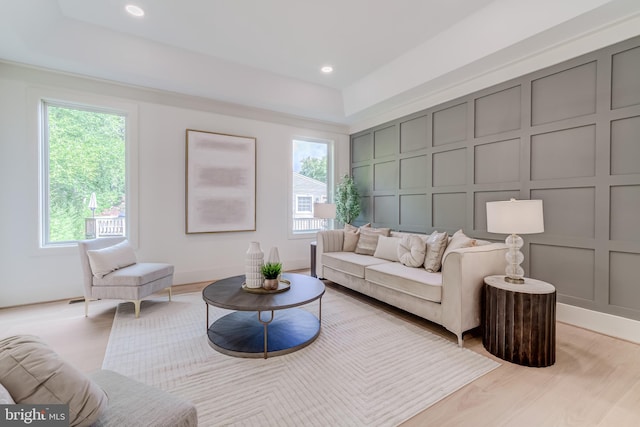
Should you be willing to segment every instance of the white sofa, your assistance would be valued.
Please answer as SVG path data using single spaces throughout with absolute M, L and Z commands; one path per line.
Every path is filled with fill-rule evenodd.
M 459 346 L 463 346 L 463 333 L 480 325 L 481 311 L 481 299 L 484 277 L 504 273 L 506 264 L 505 257 L 508 248 L 505 244 L 476 240 L 477 246 L 453 250 L 447 255 L 439 272 L 431 273 L 420 267 L 409 267 L 400 263 L 357 253 L 343 251 L 344 230 L 328 230 L 319 232 L 317 236 L 316 260 L 317 277 L 326 279 L 374 298 L 441 325 L 457 336 Z M 402 237 L 410 233 L 395 232 L 391 230 L 390 237 Z M 427 235 L 415 234 L 426 240 Z

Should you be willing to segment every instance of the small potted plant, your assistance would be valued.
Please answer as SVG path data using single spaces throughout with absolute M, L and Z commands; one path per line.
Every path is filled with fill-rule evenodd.
M 264 290 L 274 290 L 278 289 L 279 281 L 279 275 L 281 274 L 282 264 L 280 263 L 272 263 L 268 262 L 262 265 L 261 271 L 265 278 L 263 286 Z

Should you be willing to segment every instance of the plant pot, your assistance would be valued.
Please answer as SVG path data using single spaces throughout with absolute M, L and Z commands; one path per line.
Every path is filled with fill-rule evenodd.
M 279 281 L 277 278 L 275 279 L 265 279 L 263 284 L 263 288 L 266 290 L 276 290 L 278 289 Z

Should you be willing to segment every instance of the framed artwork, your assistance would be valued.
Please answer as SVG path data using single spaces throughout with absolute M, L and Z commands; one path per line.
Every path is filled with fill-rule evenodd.
M 186 129 L 186 234 L 244 231 L 256 231 L 256 138 L 231 135 Z

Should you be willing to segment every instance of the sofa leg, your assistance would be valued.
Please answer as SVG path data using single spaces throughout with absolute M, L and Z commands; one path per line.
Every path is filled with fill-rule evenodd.
M 135 300 L 134 302 L 133 300 L 135 311 L 135 318 L 139 318 L 140 310 L 141 300 Z
M 461 348 L 463 348 L 464 344 L 463 335 L 463 333 L 459 333 L 458 335 L 457 333 L 458 342 L 458 346 Z
M 84 302 L 85 310 L 85 317 L 88 317 L 89 301 L 89 299 L 85 298 Z
M 169 301 L 172 301 L 172 287 L 169 287 L 168 289 L 168 293 Z

